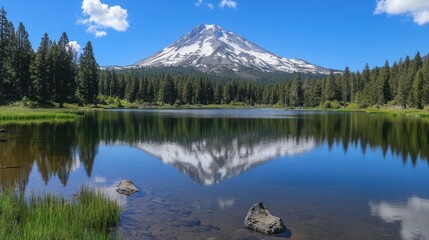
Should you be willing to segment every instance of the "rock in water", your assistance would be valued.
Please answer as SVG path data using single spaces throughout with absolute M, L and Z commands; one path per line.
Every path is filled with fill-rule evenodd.
M 0 129 L 0 133 L 5 133 L 8 132 L 4 129 Z
M 134 183 L 128 180 L 122 180 L 118 185 L 116 191 L 121 194 L 123 194 L 129 196 L 133 194 L 138 191 L 137 187 L 134 184 Z
M 286 228 L 281 218 L 271 215 L 267 209 L 261 201 L 251 207 L 248 212 L 247 216 L 245 218 L 245 226 L 250 229 L 263 234 L 276 234 L 284 232 Z

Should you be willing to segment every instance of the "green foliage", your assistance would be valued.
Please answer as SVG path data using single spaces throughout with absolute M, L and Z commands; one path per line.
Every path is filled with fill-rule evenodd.
M 339 101 L 338 100 L 335 100 L 331 101 L 325 101 L 322 106 L 323 109 L 340 109 L 342 107 Z
M 115 226 L 119 220 L 121 209 L 118 203 L 105 197 L 99 192 L 85 187 L 80 190 L 78 200 L 66 200 L 63 196 L 47 195 L 43 196 L 31 194 L 27 202 L 23 194 L 7 191 L 0 194 L 0 223 L 2 227 L 0 229 L 0 239 L 110 239 L 109 233 L 109 229 Z
M 344 107 L 353 102 L 363 108 L 376 105 L 381 107 L 387 103 L 399 104 L 404 109 L 409 107 L 422 108 L 429 103 L 429 57 L 423 59 L 418 52 L 412 60 L 408 57 L 390 66 L 387 61 L 382 68 L 376 67 L 371 69 L 367 64 L 362 72 L 351 72 L 347 67 L 341 75 L 331 71 L 329 75 L 323 76 L 295 73 L 291 74 L 275 73 L 260 73 L 248 69 L 243 73 L 235 73 L 227 70 L 221 74 L 213 73 L 203 73 L 191 68 L 162 68 L 140 69 L 108 69 L 100 71 L 94 55 L 91 42 L 88 42 L 77 64 L 77 53 L 70 48 L 67 34 L 63 33 L 58 42 L 53 41 L 45 34 L 35 54 L 32 49 L 24 25 L 20 24 L 17 31 L 7 17 L 6 11 L 2 8 L 0 15 L 0 105 L 18 101 L 25 97 L 42 104 L 53 101 L 58 102 L 60 107 L 67 103 L 74 103 L 92 105 L 99 103 L 106 104 L 112 107 L 135 106 L 135 103 L 178 105 L 198 105 L 229 104 L 234 101 L 241 102 L 251 106 L 258 105 L 279 105 L 283 107 L 316 107 L 322 105 L 331 108 L 338 100 Z
M 26 107 L 33 107 L 36 103 L 32 101 L 27 99 L 23 99 L 22 106 L 8 107 L 0 107 L 0 121 L 34 120 L 51 119 L 73 119 L 78 116 L 79 112 L 73 111 L 68 111 L 57 109 L 31 109 Z
M 79 59 L 78 87 L 77 92 L 78 90 L 78 96 L 83 100 L 84 104 L 92 104 L 96 103 L 96 99 L 98 94 L 98 85 L 99 71 L 99 67 L 94 56 L 93 50 L 91 42 L 88 42 L 83 50 L 83 52 Z M 135 88 L 136 89 L 134 85 L 133 92 Z

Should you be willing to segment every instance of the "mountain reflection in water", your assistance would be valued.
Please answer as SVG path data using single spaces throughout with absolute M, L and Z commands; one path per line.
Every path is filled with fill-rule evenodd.
M 427 161 L 429 154 L 429 122 L 419 119 L 406 119 L 364 114 L 339 114 L 333 113 L 321 114 L 280 111 L 243 110 L 239 112 L 235 110 L 224 110 L 222 115 L 205 115 L 197 111 L 199 115 L 193 115 L 191 110 L 184 114 L 179 111 L 171 110 L 170 112 L 144 111 L 124 111 L 91 113 L 74 121 L 18 124 L 0 124 L 2 128 L 8 129 L 8 141 L 0 143 L 0 187 L 27 186 L 32 168 L 39 172 L 46 185 L 52 177 L 58 177 L 64 187 L 75 168 L 84 167 L 87 176 L 91 176 L 99 146 L 121 143 L 141 149 L 161 159 L 164 163 L 173 165 L 198 183 L 207 185 L 216 184 L 227 178 L 235 176 L 263 162 L 283 156 L 292 156 L 309 151 L 322 144 L 326 144 L 330 148 L 335 144 L 342 144 L 344 151 L 348 151 L 349 145 L 360 146 L 364 153 L 369 148 L 380 148 L 385 155 L 390 151 L 396 155 L 402 156 L 404 163 L 410 162 L 414 164 L 420 159 Z
M 193 142 L 188 145 L 182 145 L 174 142 L 154 143 L 140 142 L 136 146 L 140 149 L 160 159 L 166 164 L 173 165 L 183 173 L 191 177 L 195 181 L 204 185 L 211 185 L 216 184 L 228 178 L 239 175 L 243 172 L 253 167 L 278 157 L 289 156 L 293 156 L 310 151 L 317 145 L 313 139 L 284 139 L 256 142 L 250 145 L 246 144 L 245 140 L 240 137 L 234 139 L 230 142 L 226 142 L 216 141 L 218 144 L 213 144 L 211 139 L 206 139 L 199 142 Z

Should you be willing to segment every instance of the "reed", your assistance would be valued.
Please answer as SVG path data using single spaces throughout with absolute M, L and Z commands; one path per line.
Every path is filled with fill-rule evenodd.
M 12 107 L 8 106 L 6 107 L 0 107 L 0 121 L 14 121 L 33 120 L 56 119 L 74 119 L 79 115 L 84 114 L 82 112 L 73 110 L 57 109 L 35 109 L 23 107 Z
M 14 192 L 7 191 L 0 194 L 0 239 L 107 239 L 111 238 L 111 229 L 116 226 L 120 218 L 121 208 L 117 202 L 104 197 L 101 193 L 87 187 L 83 187 L 80 192 L 78 199 L 68 200 L 63 197 L 50 194 L 42 196 L 34 193 L 27 198 L 21 194 Z

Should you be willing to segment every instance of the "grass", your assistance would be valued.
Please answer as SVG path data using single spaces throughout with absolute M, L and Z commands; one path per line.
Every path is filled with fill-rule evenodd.
M 121 208 L 119 204 L 115 201 L 109 200 L 100 193 L 87 187 L 83 187 L 79 194 L 79 199 L 75 200 L 68 200 L 61 196 L 49 195 L 41 196 L 33 193 L 27 200 L 22 194 L 11 192 L 4 192 L 0 194 L 0 239 L 103 239 L 111 239 L 109 231 L 112 227 L 115 227 L 120 218 Z
M 84 112 L 76 109 L 69 109 L 47 108 L 31 108 L 19 106 L 0 106 L 0 121 L 12 121 L 33 120 L 56 119 L 73 119 L 80 115 Z
M 373 107 L 362 109 L 357 107 L 357 106 L 351 104 L 346 108 L 339 109 L 339 111 L 352 112 L 365 112 L 371 114 L 381 114 L 393 116 L 398 117 L 416 117 L 429 118 L 429 113 L 428 109 L 413 109 L 415 108 L 402 109 L 401 107 L 392 105 L 388 105 L 377 107 Z

